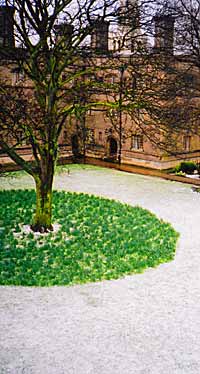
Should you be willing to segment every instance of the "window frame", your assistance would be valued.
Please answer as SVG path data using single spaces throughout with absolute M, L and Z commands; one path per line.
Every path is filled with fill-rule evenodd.
M 144 150 L 144 139 L 142 134 L 134 134 L 133 136 L 132 134 L 131 141 L 131 150 L 142 151 Z

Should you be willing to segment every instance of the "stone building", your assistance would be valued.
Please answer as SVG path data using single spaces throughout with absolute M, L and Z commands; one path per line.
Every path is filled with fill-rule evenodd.
M 84 156 L 159 169 L 167 169 L 174 166 L 182 160 L 191 160 L 200 162 L 200 138 L 198 132 L 199 125 L 195 122 L 194 126 L 182 126 L 173 137 L 173 126 L 169 126 L 167 139 L 171 146 L 171 151 L 162 142 L 161 135 L 157 136 L 156 131 L 161 132 L 158 125 L 162 127 L 161 122 L 155 123 L 148 121 L 148 115 L 141 114 L 139 110 L 135 116 L 125 110 L 123 100 L 127 100 L 126 93 L 131 86 L 132 91 L 136 90 L 134 76 L 129 66 L 141 66 L 140 57 L 137 53 L 136 43 L 147 52 L 147 40 L 141 32 L 137 14 L 138 10 L 137 0 L 121 1 L 116 30 L 110 30 L 109 22 L 95 21 L 95 27 L 91 35 L 91 44 L 88 50 L 88 56 L 92 56 L 98 66 L 104 66 L 108 61 L 113 63 L 107 72 L 101 73 L 101 69 L 95 78 L 104 83 L 114 84 L 117 89 L 114 94 L 106 91 L 103 84 L 103 91 L 92 92 L 91 97 L 118 102 L 118 110 L 98 108 L 91 105 L 82 118 L 72 118 L 71 125 L 63 129 L 60 139 L 61 155 L 79 157 Z M 154 62 L 158 57 L 165 69 L 165 75 L 172 67 L 181 72 L 182 70 L 181 80 L 184 74 L 186 87 L 191 85 L 190 96 L 185 95 L 175 100 L 178 108 L 174 107 L 174 113 L 178 112 L 177 121 L 189 111 L 187 108 L 198 107 L 198 95 L 195 95 L 195 85 L 199 78 L 199 72 L 192 68 L 189 69 L 187 60 L 173 55 L 174 29 L 174 19 L 169 15 L 156 15 L 155 20 L 155 38 L 151 50 L 148 49 L 149 57 L 148 63 L 143 70 L 151 70 L 150 75 L 146 75 L 146 81 L 151 76 L 153 82 L 155 72 L 152 68 Z M 31 89 L 31 82 L 27 81 L 23 73 L 15 63 L 11 53 L 1 58 L 0 67 L 0 78 L 12 87 L 17 85 L 27 86 L 27 91 Z M 25 52 L 19 48 L 15 48 L 15 44 L 12 21 L 13 17 L 12 8 L 0 6 L 0 46 L 15 49 L 15 54 Z M 29 145 L 23 140 L 19 147 L 19 152 L 31 158 Z M 69 41 L 72 28 L 61 25 L 57 30 L 58 37 L 65 30 L 67 43 Z M 163 74 L 157 66 L 156 79 Z M 191 116 L 185 118 L 188 124 L 193 120 Z M 175 118 L 172 112 L 172 122 L 175 123 Z M 145 78 L 145 74 L 141 72 L 140 76 Z M 142 78 L 138 85 L 143 85 Z M 182 111 L 184 105 L 186 110 Z M 184 123 L 184 118 L 180 120 Z M 192 131 L 195 127 L 197 131 Z

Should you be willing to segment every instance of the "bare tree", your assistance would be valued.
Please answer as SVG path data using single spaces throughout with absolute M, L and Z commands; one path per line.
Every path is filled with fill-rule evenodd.
M 192 135 L 200 135 L 199 117 L 200 101 L 199 102 L 200 94 L 200 0 L 175 0 L 167 2 L 158 0 L 157 4 L 160 14 L 169 14 L 173 17 L 175 25 L 174 30 L 174 57 L 171 64 L 168 68 L 168 73 L 169 81 L 166 90 L 169 99 L 166 108 L 166 121 L 168 126 L 180 133 L 181 131 L 190 133 Z
M 143 12 L 144 21 L 141 26 L 146 30 L 146 34 L 151 40 L 154 36 L 154 41 L 150 50 L 139 48 L 133 56 L 131 62 L 128 66 L 129 76 L 132 75 L 137 82 L 135 90 L 130 91 L 130 84 L 123 92 L 124 108 L 135 124 L 150 142 L 155 144 L 159 149 L 171 155 L 180 155 L 183 151 L 183 141 L 184 135 L 196 136 L 200 134 L 199 118 L 200 78 L 199 64 L 200 50 L 200 1 L 180 0 L 167 2 L 160 0 L 148 2 L 148 12 Z M 143 10 L 146 2 L 142 2 Z M 150 15 L 154 16 L 150 19 Z
M 1 97 L 3 110 L 0 115 L 0 130 L 3 135 L 0 141 L 1 149 L 5 152 L 18 164 L 33 177 L 36 185 L 36 211 L 31 228 L 35 231 L 41 231 L 52 230 L 52 186 L 56 162 L 58 155 L 58 141 L 59 137 L 68 117 L 80 110 L 81 106 L 74 96 L 78 94 L 75 89 L 77 79 L 88 72 L 83 67 L 83 61 L 88 55 L 82 47 L 86 39 L 91 33 L 97 21 L 111 19 L 115 12 L 116 0 L 108 0 L 99 1 L 91 0 L 51 0 L 47 2 L 43 0 L 34 1 L 30 0 L 17 0 L 11 5 L 8 0 L 6 5 L 11 7 L 15 13 L 14 26 L 18 48 L 7 49 L 1 49 L 1 53 L 13 60 L 17 66 L 25 75 L 28 81 L 23 93 L 24 100 L 20 103 L 18 90 L 13 93 L 14 104 L 12 104 L 12 95 L 8 101 L 9 105 L 4 105 L 8 91 L 1 90 Z M 16 150 L 17 138 L 18 131 L 22 131 L 22 137 L 27 138 L 31 146 L 34 158 L 34 162 L 30 164 L 23 159 Z M 11 134 L 16 139 L 11 144 L 6 137 Z M 31 86 L 30 95 L 27 86 Z M 6 114 L 7 118 L 5 123 Z

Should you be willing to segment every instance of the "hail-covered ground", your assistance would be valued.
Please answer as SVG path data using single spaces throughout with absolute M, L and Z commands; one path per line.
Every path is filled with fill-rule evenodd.
M 131 174 L 113 170 L 87 166 L 69 166 L 69 172 L 60 173 L 56 176 L 54 184 L 55 189 L 90 193 L 116 199 L 134 205 L 139 205 L 152 211 L 159 217 L 171 223 L 180 234 L 175 260 L 140 274 L 113 281 L 107 281 L 71 287 L 34 288 L 12 287 L 0 287 L 0 373 L 25 374 L 157 374 L 200 374 L 200 228 L 200 194 L 192 191 L 191 186 L 155 178 Z M 0 178 L 0 189 L 34 187 L 31 178 L 25 176 Z

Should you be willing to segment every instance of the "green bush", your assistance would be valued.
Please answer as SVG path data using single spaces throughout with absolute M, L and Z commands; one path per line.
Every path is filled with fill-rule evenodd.
M 188 174 L 193 174 L 196 169 L 197 171 L 197 165 L 193 162 L 185 161 L 183 162 L 182 162 L 173 170 L 177 173 L 182 172 Z
M 185 177 L 186 173 L 185 173 L 181 171 L 177 171 L 175 172 L 176 176 L 181 176 Z
M 199 174 L 200 174 L 200 162 L 197 162 L 196 164 L 196 168 Z

